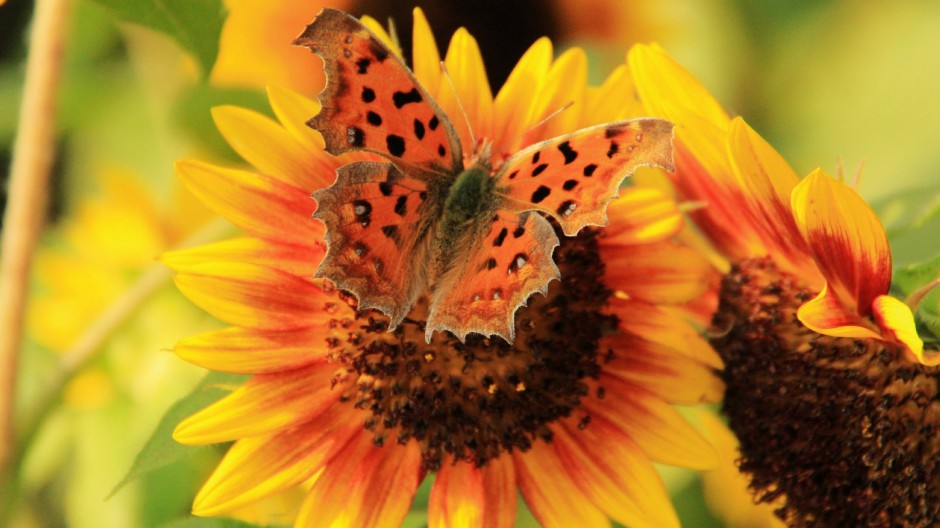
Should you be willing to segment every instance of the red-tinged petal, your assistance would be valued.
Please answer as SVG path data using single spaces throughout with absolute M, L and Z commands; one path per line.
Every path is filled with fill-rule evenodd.
M 552 441 L 569 478 L 606 514 L 619 523 L 633 527 L 666 528 L 679 526 L 679 522 L 661 478 L 641 448 L 627 435 L 601 416 L 592 415 L 590 424 L 586 427 L 579 427 L 579 420 L 572 418 L 564 420 L 561 426 L 551 427 L 555 435 Z
M 839 337 L 882 339 L 880 334 L 869 327 L 866 321 L 844 307 L 837 296 L 832 293 L 832 289 L 826 284 L 821 292 L 813 299 L 803 304 L 797 311 L 797 317 L 807 328 L 821 334 Z
M 822 278 L 813 262 L 808 248 L 793 217 L 790 202 L 792 192 L 799 182 L 799 177 L 777 151 L 739 117 L 731 121 L 728 143 L 728 153 L 738 184 L 745 192 L 746 203 L 741 205 L 750 219 L 749 223 L 755 227 L 770 251 L 771 255 L 781 268 L 800 275 L 802 280 L 811 287 L 821 287 Z
M 718 465 L 718 455 L 714 448 L 672 407 L 655 394 L 613 376 L 602 374 L 598 383 L 604 390 L 604 400 L 593 397 L 584 398 L 582 402 L 592 415 L 602 416 L 633 439 L 654 462 L 700 470 L 715 469 Z
M 349 407 L 336 407 L 300 427 L 291 428 L 270 436 L 264 435 L 240 439 L 229 450 L 197 495 L 193 505 L 193 513 L 202 516 L 220 515 L 295 486 L 316 474 L 354 435 L 362 433 L 361 424 L 357 423 L 355 413 L 351 413 Z
M 600 345 L 600 350 L 611 352 L 610 360 L 603 365 L 605 372 L 659 395 L 665 401 L 675 404 L 694 404 L 720 401 L 724 393 L 724 386 L 715 374 L 714 369 L 703 363 L 690 359 L 674 348 L 628 335 L 612 335 L 604 337 Z
M 704 293 L 708 285 L 707 279 L 712 267 L 699 252 L 671 242 L 635 245 L 628 248 L 612 247 L 601 247 L 601 253 L 605 266 L 604 282 L 613 289 L 622 291 L 632 298 L 656 304 L 673 304 L 687 302 Z
M 235 327 L 203 333 L 183 339 L 174 346 L 174 352 L 182 359 L 193 364 L 215 371 L 250 374 L 262 374 L 286 371 L 305 366 L 323 359 L 327 351 L 326 342 L 329 330 L 329 323 L 333 317 L 325 312 L 316 314 L 316 324 L 309 329 L 292 331 L 268 332 Z
M 608 309 L 621 320 L 621 330 L 646 340 L 663 345 L 690 359 L 720 370 L 725 366 L 717 353 L 693 326 L 675 314 L 659 306 L 643 302 L 612 297 Z
M 160 256 L 160 261 L 175 271 L 183 271 L 195 265 L 225 261 L 265 266 L 289 272 L 301 278 L 309 278 L 313 276 L 326 251 L 326 247 L 321 238 L 310 240 L 308 245 L 300 246 L 291 245 L 254 238 L 239 238 L 212 243 L 182 250 L 167 252 Z M 322 232 L 322 223 L 316 223 Z
M 855 191 L 817 169 L 803 180 L 793 191 L 791 199 L 794 216 L 816 262 L 835 295 L 850 312 L 863 316 L 870 315 L 871 304 L 877 296 L 887 293 L 891 277 L 891 255 L 884 229 L 872 210 Z
M 221 168 L 196 160 L 181 160 L 176 163 L 176 173 L 183 183 L 213 211 L 223 216 L 250 234 L 259 238 L 279 241 L 294 245 L 309 245 L 311 241 L 322 240 L 322 229 L 311 217 L 316 207 L 309 190 L 288 185 L 273 178 L 245 171 Z
M 683 225 L 682 213 L 673 199 L 659 190 L 649 188 L 633 187 L 622 190 L 620 196 L 609 204 L 607 211 L 609 223 L 603 231 L 602 245 L 632 245 L 666 240 L 678 234 Z
M 454 464 L 452 460 L 446 460 L 438 473 L 431 492 L 428 511 L 429 527 L 450 528 L 510 528 L 514 526 L 516 507 L 516 484 L 512 460 L 507 454 L 496 459 L 492 459 L 482 468 L 478 468 L 471 464 L 464 462 Z
M 327 159 L 328 154 L 308 142 L 299 140 L 292 134 L 277 122 L 255 111 L 233 106 L 220 106 L 212 109 L 212 115 L 218 129 L 229 144 L 239 155 L 262 173 L 285 183 L 304 189 L 315 189 L 330 184 L 336 175 L 323 172 L 323 160 Z
M 246 437 L 266 434 L 301 424 L 319 415 L 337 402 L 343 390 L 343 385 L 334 386 L 333 382 L 338 370 L 337 366 L 326 362 L 321 362 L 308 367 L 281 373 L 257 375 L 229 395 L 180 422 L 174 430 L 173 437 L 180 443 L 196 445 L 224 442 Z
M 195 265 L 174 275 L 174 280 L 181 292 L 195 304 L 219 319 L 233 325 L 265 330 L 285 330 L 309 328 L 316 323 L 316 314 L 331 306 L 339 310 L 350 310 L 346 304 L 325 293 L 313 282 L 279 270 L 255 265 L 232 262 L 220 262 Z
M 295 527 L 319 526 L 342 527 L 399 527 L 409 509 L 415 493 L 424 475 L 420 468 L 420 449 L 415 441 L 405 445 L 373 446 L 371 434 L 360 434 L 327 465 L 309 492 L 295 523 Z
M 934 366 L 940 364 L 940 354 L 924 354 L 924 344 L 918 335 L 913 312 L 905 303 L 893 297 L 887 295 L 883 295 L 876 298 L 873 303 L 872 310 L 875 320 L 883 331 L 884 335 L 901 344 L 923 364 L 929 366 Z
M 605 527 L 610 525 L 608 518 L 568 476 L 553 446 L 537 440 L 525 454 L 517 451 L 512 454 L 520 490 L 524 497 L 529 508 L 544 528 L 565 528 L 578 526 L 593 527 Z

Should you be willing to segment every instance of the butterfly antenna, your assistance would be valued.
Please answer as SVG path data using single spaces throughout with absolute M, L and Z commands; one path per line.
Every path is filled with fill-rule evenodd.
M 574 105 L 574 101 L 570 101 L 541 120 L 513 138 L 509 144 L 513 144 L 527 134 L 540 127 Z
M 450 87 L 455 97 L 458 106 L 463 116 L 470 136 L 471 144 L 475 149 L 477 144 L 473 130 L 468 115 L 456 89 L 456 87 L 449 73 L 444 61 L 440 62 L 442 72 Z

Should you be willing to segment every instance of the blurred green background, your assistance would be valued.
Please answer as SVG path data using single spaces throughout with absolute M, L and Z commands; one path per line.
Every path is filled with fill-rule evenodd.
M 224 14 L 218 1 L 196 0 L 191 5 L 213 15 L 197 25 L 205 40 L 194 59 L 170 36 L 121 20 L 130 1 L 73 0 L 59 103 L 57 150 L 46 229 L 36 258 L 19 395 L 19 423 L 37 423 L 37 433 L 24 460 L 21 506 L 13 519 L 14 527 L 237 526 L 236 521 L 188 519 L 190 500 L 221 454 L 221 448 L 188 450 L 185 457 L 136 479 L 109 498 L 168 408 L 196 385 L 205 372 L 180 361 L 169 351 L 176 340 L 219 324 L 185 301 L 167 281 L 112 335 L 93 360 L 58 393 L 48 415 L 40 410 L 60 361 L 95 320 L 156 266 L 155 255 L 180 244 L 212 217 L 177 185 L 171 164 L 178 158 L 197 156 L 229 164 L 240 163 L 213 128 L 208 109 L 216 104 L 239 104 L 269 113 L 262 88 L 268 82 L 285 82 L 313 96 L 319 64 L 287 45 L 320 8 L 322 2 L 254 2 L 282 9 L 264 33 L 245 33 L 241 45 L 294 60 L 294 68 L 276 72 L 239 70 L 238 43 L 209 71 Z M 630 43 L 656 41 L 699 78 L 731 112 L 742 115 L 804 175 L 819 165 L 834 175 L 840 163 L 850 181 L 864 161 L 859 192 L 877 208 L 889 231 L 897 267 L 933 257 L 940 243 L 940 99 L 940 3 L 918 1 L 870 2 L 843 0 L 710 0 L 417 1 L 345 0 L 329 4 L 383 21 L 393 17 L 407 50 L 412 5 L 423 6 L 442 47 L 457 26 L 467 26 L 480 43 L 493 87 L 499 86 L 514 62 L 536 37 L 550 35 L 559 50 L 576 44 L 589 50 L 595 83 L 623 60 Z M 23 83 L 32 1 L 10 0 L 0 8 L 0 206 L 6 202 L 5 190 Z M 672 469 L 663 469 L 685 526 L 763 526 L 757 521 L 722 521 L 707 506 L 698 476 Z M 420 527 L 427 488 L 409 522 Z M 222 7 L 250 11 L 252 1 L 230 0 Z M 521 513 L 519 525 L 535 525 L 529 514 Z

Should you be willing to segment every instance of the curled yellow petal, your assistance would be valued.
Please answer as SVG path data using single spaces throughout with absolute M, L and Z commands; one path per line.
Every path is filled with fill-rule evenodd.
M 830 289 L 829 295 L 835 295 L 847 311 L 862 316 L 870 315 L 873 299 L 888 292 L 891 278 L 891 255 L 884 229 L 872 210 L 854 190 L 817 169 L 796 186 L 792 192 L 791 203 L 797 225 Z
M 880 339 L 880 334 L 866 326 L 865 321 L 854 312 L 846 309 L 842 304 L 837 296 L 833 294 L 831 289 L 827 283 L 821 292 L 813 299 L 801 305 L 797 311 L 797 317 L 807 328 L 821 334 L 837 337 L 867 338 Z
M 887 336 L 900 343 L 923 364 L 929 366 L 940 365 L 940 353 L 929 353 L 925 354 L 924 345 L 917 332 L 913 313 L 907 305 L 898 299 L 888 295 L 882 295 L 875 299 L 872 306 L 872 310 L 875 320 Z

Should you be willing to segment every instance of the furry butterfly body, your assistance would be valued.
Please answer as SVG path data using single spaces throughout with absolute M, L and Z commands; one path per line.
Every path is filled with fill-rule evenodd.
M 375 308 L 390 317 L 390 330 L 402 322 L 422 295 L 428 295 L 427 340 L 438 330 L 448 330 L 462 340 L 471 332 L 514 339 L 514 313 L 536 292 L 546 293 L 548 284 L 560 275 L 551 255 L 559 242 L 555 230 L 543 214 L 553 217 L 567 237 L 588 225 L 606 225 L 606 205 L 616 197 L 620 183 L 639 166 L 656 166 L 672 170 L 672 123 L 658 119 L 643 119 L 603 124 L 528 146 L 494 166 L 486 145 L 465 162 L 455 126 L 401 60 L 358 20 L 338 10 L 324 9 L 295 42 L 310 48 L 323 59 L 328 84 L 320 96 L 322 111 L 307 123 L 322 134 L 330 154 L 361 150 L 378 154 L 387 160 L 355 162 L 338 169 L 336 183 L 312 194 L 319 206 L 314 216 L 326 224 L 328 252 L 316 273 L 357 296 L 360 309 Z

